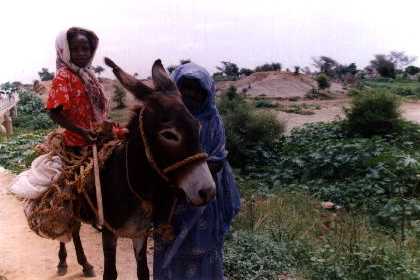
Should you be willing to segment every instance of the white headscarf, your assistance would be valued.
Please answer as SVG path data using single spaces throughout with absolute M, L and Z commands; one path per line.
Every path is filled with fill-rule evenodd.
M 57 57 L 56 64 L 57 70 L 63 67 L 67 67 L 79 76 L 83 81 L 86 88 L 86 92 L 89 98 L 94 114 L 95 121 L 101 123 L 107 118 L 108 110 L 108 101 L 105 96 L 101 85 L 96 77 L 91 65 L 98 46 L 99 39 L 94 32 L 83 28 L 73 27 L 65 31 L 60 32 L 56 40 L 56 47 Z M 92 57 L 88 64 L 83 68 L 78 66 L 71 62 L 71 57 L 68 39 L 68 35 L 69 31 L 81 32 L 86 34 L 90 42 L 92 50 Z

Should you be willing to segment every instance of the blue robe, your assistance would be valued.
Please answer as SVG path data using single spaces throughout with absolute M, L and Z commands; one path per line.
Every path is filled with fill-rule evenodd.
M 224 235 L 229 229 L 233 217 L 238 213 L 240 206 L 240 197 L 231 168 L 226 159 L 227 153 L 225 149 L 225 132 L 221 118 L 215 104 L 215 89 L 213 80 L 205 69 L 193 63 L 187 63 L 176 68 L 172 74 L 173 80 L 178 84 L 181 78 L 185 77 L 197 79 L 208 94 L 200 109 L 192 113 L 200 122 L 202 126 L 200 133 L 200 141 L 204 151 L 208 153 L 209 157 L 208 161 L 221 163 L 223 167 L 216 175 L 215 181 L 217 190 L 216 198 L 205 206 L 197 208 L 189 205 L 184 201 L 178 203 L 174 216 L 175 241 L 164 241 L 155 236 L 154 276 L 155 280 L 184 280 L 188 279 L 201 280 L 224 280 L 223 261 L 223 249 Z

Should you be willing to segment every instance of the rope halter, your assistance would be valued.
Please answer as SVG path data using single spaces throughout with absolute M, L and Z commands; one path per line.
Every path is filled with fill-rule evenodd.
M 148 161 L 150 165 L 158 174 L 164 181 L 168 182 L 170 181 L 167 174 L 175 171 L 192 163 L 200 161 L 205 161 L 208 157 L 208 153 L 197 153 L 162 169 L 158 166 L 155 160 L 145 134 L 143 119 L 143 115 L 145 108 L 144 106 L 139 113 L 139 120 L 140 132 L 144 147 L 146 156 Z

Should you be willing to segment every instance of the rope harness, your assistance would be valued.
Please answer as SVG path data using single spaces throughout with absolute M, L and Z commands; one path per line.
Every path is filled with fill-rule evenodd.
M 63 173 L 59 180 L 38 200 L 30 203 L 30 213 L 27 217 L 30 228 L 40 236 L 55 239 L 64 234 L 71 234 L 76 226 L 77 222 L 81 222 L 78 214 L 73 211 L 75 205 L 80 207 L 77 194 L 82 194 L 94 214 L 97 222 L 99 218 L 98 211 L 88 194 L 86 190 L 93 186 L 93 159 L 87 148 L 82 150 L 81 155 L 77 155 L 68 151 L 65 147 L 62 137 L 60 133 L 55 132 L 48 136 L 48 145 L 43 150 L 45 154 L 46 150 L 52 154 L 59 155 L 63 162 Z M 163 180 L 167 183 L 171 182 L 168 174 L 176 171 L 188 165 L 201 161 L 205 161 L 209 156 L 205 153 L 198 153 L 163 168 L 158 166 L 146 137 L 143 118 L 145 107 L 143 107 L 139 114 L 139 126 L 141 138 L 148 163 L 159 176 Z M 99 151 L 99 166 L 102 168 L 105 162 L 112 154 L 115 149 L 121 145 L 124 145 L 125 155 L 126 182 L 130 191 L 139 202 L 141 207 L 146 210 L 145 213 L 151 216 L 150 203 L 137 192 L 135 190 L 130 180 L 128 155 L 129 151 L 129 142 L 123 143 L 118 140 L 113 140 L 104 144 Z M 175 198 L 171 208 L 167 224 L 163 224 L 153 230 L 161 235 L 165 239 L 171 239 L 172 231 L 171 222 L 176 208 L 177 198 Z M 103 226 L 117 236 L 119 232 L 115 229 L 104 219 Z M 52 141 L 59 137 L 61 141 Z M 149 229 L 146 234 L 150 234 L 151 230 Z

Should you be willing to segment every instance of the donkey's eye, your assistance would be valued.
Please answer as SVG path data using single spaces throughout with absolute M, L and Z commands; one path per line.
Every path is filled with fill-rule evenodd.
M 177 141 L 178 139 L 177 135 L 169 131 L 166 131 L 161 134 L 161 135 L 166 138 L 166 139 L 171 140 Z

